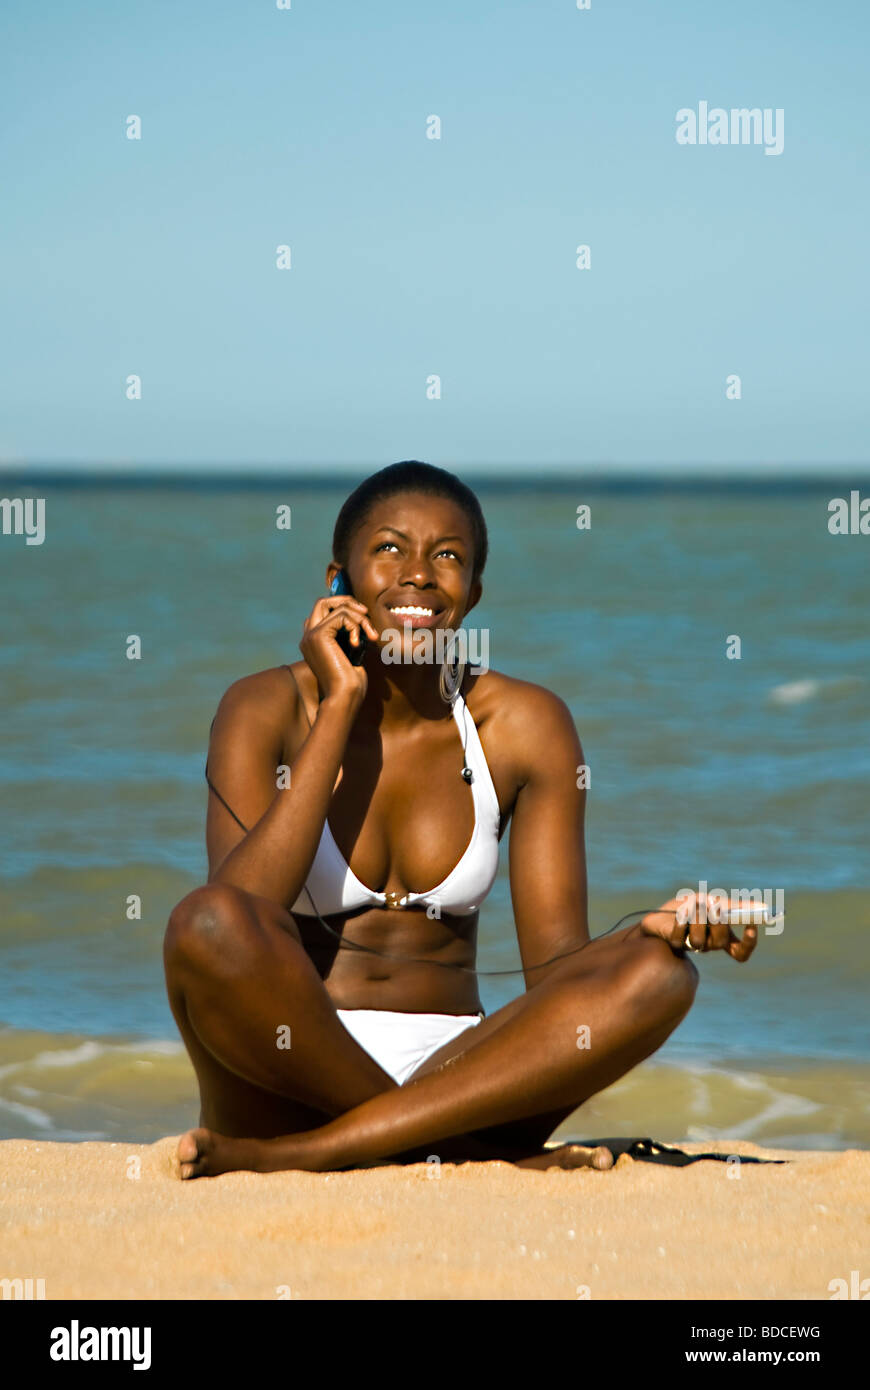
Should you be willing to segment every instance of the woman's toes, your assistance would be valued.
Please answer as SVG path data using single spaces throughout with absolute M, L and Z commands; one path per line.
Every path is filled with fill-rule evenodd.
M 592 1158 L 591 1166 L 599 1170 L 606 1170 L 614 1167 L 614 1156 L 610 1149 L 605 1146 L 598 1146 L 590 1151 Z
M 606 1170 L 612 1168 L 614 1164 L 613 1154 L 606 1146 L 591 1147 L 574 1143 L 569 1143 L 553 1151 L 553 1155 L 561 1167 L 572 1169 L 573 1168 L 587 1167 L 599 1170 Z
M 193 1130 L 184 1134 L 180 1140 L 177 1149 L 177 1155 L 181 1163 L 190 1162 L 195 1159 L 198 1153 L 197 1136 L 199 1131 Z
M 180 1139 L 177 1150 L 177 1156 L 179 1160 L 181 1178 L 185 1179 L 201 1175 L 204 1171 L 203 1160 L 210 1147 L 212 1137 L 210 1131 L 200 1128 L 188 1132 Z
M 546 1169 L 556 1167 L 567 1169 L 586 1167 L 604 1170 L 613 1167 L 614 1159 L 610 1150 L 604 1146 L 591 1147 L 573 1143 L 567 1143 L 515 1161 L 516 1166 L 537 1169 Z

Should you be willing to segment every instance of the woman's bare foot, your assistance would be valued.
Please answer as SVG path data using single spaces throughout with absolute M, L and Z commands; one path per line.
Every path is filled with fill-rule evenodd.
M 522 1159 L 514 1160 L 516 1166 L 524 1168 L 545 1169 L 556 1167 L 567 1169 L 587 1167 L 599 1170 L 608 1170 L 614 1166 L 614 1156 L 610 1149 L 605 1146 L 588 1147 L 577 1143 L 566 1143 Z
M 315 1161 L 302 1142 L 294 1143 L 295 1136 L 278 1140 L 243 1139 L 226 1137 L 206 1128 L 197 1128 L 185 1134 L 179 1141 L 177 1152 L 182 1180 L 237 1171 L 268 1172 L 295 1169 L 316 1171 Z

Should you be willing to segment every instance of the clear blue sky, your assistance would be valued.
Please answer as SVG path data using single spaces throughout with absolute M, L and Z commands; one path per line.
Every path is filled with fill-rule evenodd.
M 731 0 L 593 0 L 589 12 L 566 0 L 333 3 L 299 0 L 283 11 L 271 0 L 42 3 L 6 0 L 0 19 L 1 216 L 0 463 L 372 466 L 414 456 L 450 467 L 864 464 L 868 457 L 868 69 L 870 8 L 864 0 Z M 701 103 L 784 109 L 784 152 L 775 157 L 758 146 L 679 146 L 675 138 L 677 110 Z M 128 374 L 142 376 L 142 401 L 124 399 Z M 725 400 L 727 374 L 741 376 L 743 400 Z M 575 247 L 591 245 L 591 271 L 575 269 Z M 292 270 L 274 268 L 278 245 L 291 245 Z M 142 117 L 142 141 L 125 138 L 128 115 Z M 428 375 L 441 375 L 442 400 L 426 400 Z M 442 140 L 425 139 L 426 117 L 441 117 Z

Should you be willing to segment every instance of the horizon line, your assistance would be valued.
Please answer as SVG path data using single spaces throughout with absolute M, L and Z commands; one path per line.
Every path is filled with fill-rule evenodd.
M 663 490 L 677 488 L 704 490 L 813 489 L 817 487 L 854 489 L 858 483 L 870 484 L 870 463 L 790 466 L 752 465 L 720 465 L 702 469 L 681 465 L 594 465 L 544 467 L 532 463 L 525 465 L 473 466 L 458 476 L 472 487 L 529 490 L 563 488 L 569 485 L 603 489 Z M 338 466 L 261 465 L 246 469 L 243 465 L 60 465 L 25 465 L 0 462 L 0 488 L 11 484 L 83 487 L 152 487 L 236 489 L 266 488 L 289 484 L 318 489 L 356 487 L 362 479 L 386 465 Z M 457 467 L 438 464 L 450 473 Z

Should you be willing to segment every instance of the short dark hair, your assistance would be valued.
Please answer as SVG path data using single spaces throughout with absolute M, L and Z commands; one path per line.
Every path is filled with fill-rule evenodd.
M 333 557 L 342 567 L 346 566 L 354 534 L 375 504 L 400 493 L 412 491 L 452 499 L 464 510 L 471 524 L 474 541 L 473 581 L 479 579 L 483 572 L 488 554 L 488 534 L 480 503 L 474 492 L 455 475 L 445 469 L 410 459 L 387 466 L 365 479 L 347 498 L 338 515 L 333 534 Z

